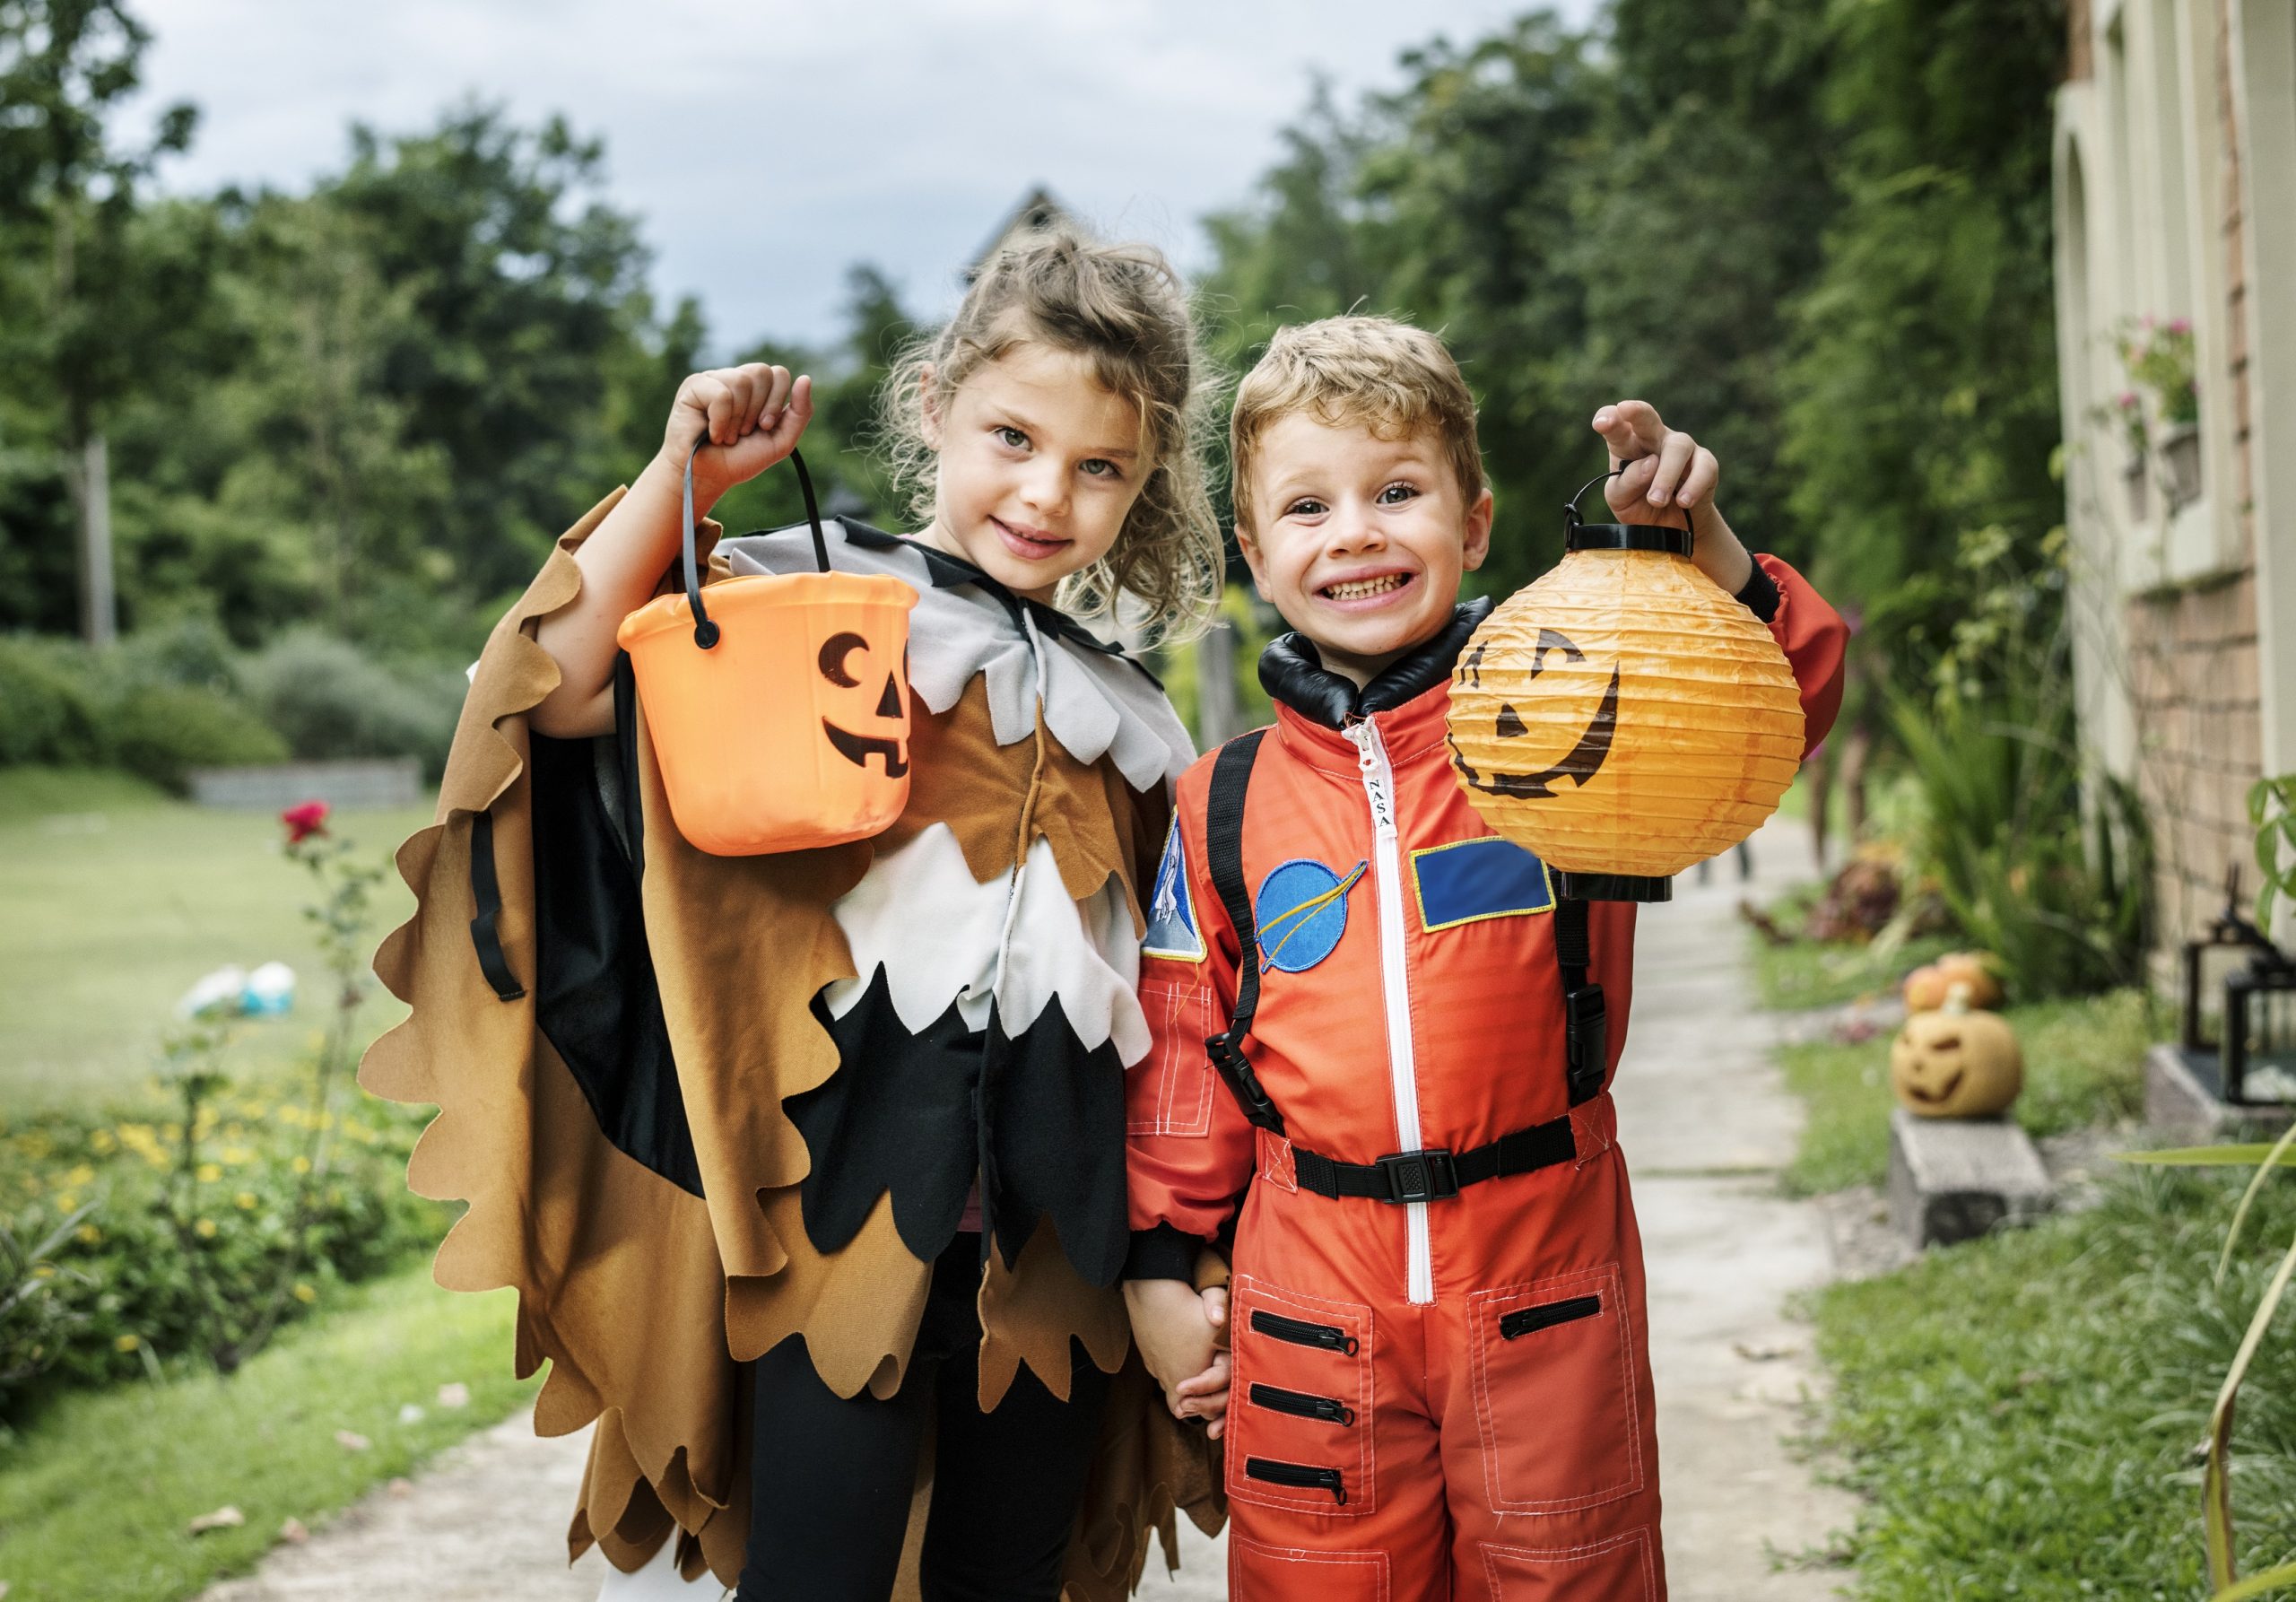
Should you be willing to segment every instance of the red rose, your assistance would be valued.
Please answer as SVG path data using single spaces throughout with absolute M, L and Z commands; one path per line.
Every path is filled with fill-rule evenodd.
M 285 809 L 279 816 L 288 831 L 288 845 L 299 844 L 310 836 L 326 832 L 325 823 L 329 811 L 328 804 L 320 800 L 310 800 Z

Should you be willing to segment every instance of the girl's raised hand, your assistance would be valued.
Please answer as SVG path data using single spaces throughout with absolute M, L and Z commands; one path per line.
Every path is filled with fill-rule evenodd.
M 752 363 L 691 374 L 682 382 L 665 428 L 663 452 L 682 472 L 688 454 L 706 433 L 709 440 L 694 457 L 697 500 L 711 501 L 783 459 L 794 448 L 813 414 L 810 376 L 795 377 L 783 366 Z

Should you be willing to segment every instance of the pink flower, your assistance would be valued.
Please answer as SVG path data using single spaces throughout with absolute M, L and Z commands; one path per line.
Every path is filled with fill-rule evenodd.
M 310 800 L 285 809 L 279 816 L 288 831 L 288 843 L 291 847 L 300 843 L 310 836 L 326 832 L 325 823 L 330 809 L 324 800 Z
M 2134 411 L 2138 407 L 2139 402 L 2138 396 L 2132 391 L 2124 391 L 2118 396 L 2117 405 L 2124 411 Z
M 2171 321 L 2168 326 L 2168 330 L 2170 334 L 2181 335 L 2190 333 L 2192 325 L 2188 318 L 2179 318 Z

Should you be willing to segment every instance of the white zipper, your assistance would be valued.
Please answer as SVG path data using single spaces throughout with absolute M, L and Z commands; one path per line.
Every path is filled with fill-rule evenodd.
M 1375 723 L 1367 718 L 1346 727 L 1344 733 L 1359 750 L 1359 764 L 1374 827 L 1373 869 L 1391 1083 L 1399 1150 L 1408 1152 L 1422 1148 L 1404 931 L 1401 865 L 1392 768 Z M 1423 1306 L 1435 1302 L 1427 1202 L 1406 1203 L 1409 1301 Z

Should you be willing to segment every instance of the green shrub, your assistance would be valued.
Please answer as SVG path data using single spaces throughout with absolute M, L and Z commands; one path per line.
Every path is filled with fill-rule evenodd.
M 178 635 L 146 644 L 134 640 L 101 655 L 74 640 L 21 636 L 0 640 L 0 763 L 117 767 L 160 784 L 179 789 L 188 768 L 279 761 L 287 753 L 284 743 L 223 683 L 213 683 L 213 658 L 204 657 L 196 641 Z M 178 676 L 204 666 L 212 671 L 194 679 Z
M 121 694 L 109 713 L 107 732 L 115 765 L 172 789 L 182 789 L 188 769 L 276 762 L 288 755 L 287 744 L 250 710 L 211 689 L 155 682 L 136 686 Z
M 73 643 L 27 635 L 0 636 L 0 764 L 103 765 L 109 761 L 101 733 L 102 701 Z
M 242 673 L 252 700 L 299 758 L 312 759 L 417 755 L 432 776 L 442 771 L 466 685 L 460 673 L 451 669 L 394 666 L 377 661 L 349 640 L 304 631 L 285 636 L 248 660 Z
M 317 1301 L 323 1281 L 359 1282 L 387 1270 L 439 1238 L 448 1213 L 406 1190 L 404 1166 L 427 1113 L 363 1097 L 331 1126 L 326 1173 L 309 1199 L 305 1274 L 299 1283 L 285 1279 L 295 1255 L 293 1220 L 309 1167 L 312 1116 L 303 1103 L 267 1090 L 228 1093 L 203 1107 L 193 1162 L 184 1162 L 181 1115 L 164 1103 L 109 1116 L 61 1111 L 0 1127 L 0 1421 L 15 1422 L 39 1395 L 143 1375 L 152 1362 L 172 1363 L 236 1341 L 288 1291 L 291 1317 Z M 46 1259 L 12 1272 L 12 1260 L 86 1212 Z

